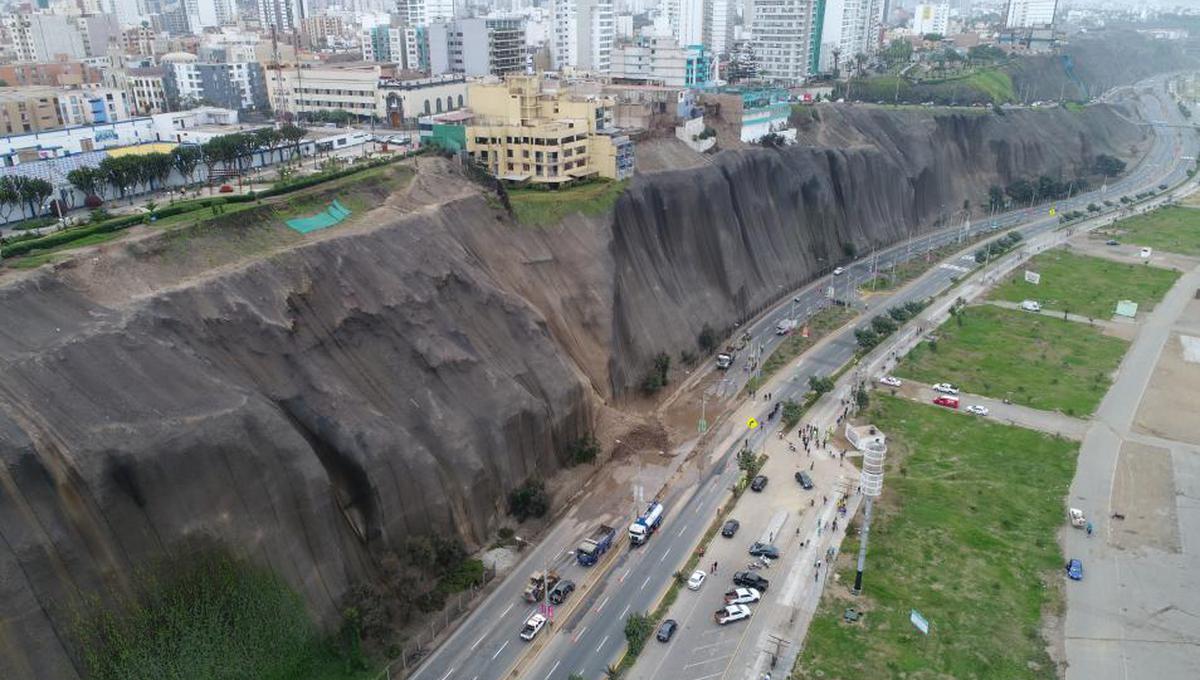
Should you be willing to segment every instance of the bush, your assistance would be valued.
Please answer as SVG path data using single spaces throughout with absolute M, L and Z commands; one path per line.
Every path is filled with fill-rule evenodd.
M 697 338 L 697 342 L 700 349 L 703 354 L 710 354 L 716 349 L 718 340 L 715 330 L 707 322 L 702 328 Z
M 871 323 L 872 329 L 881 336 L 885 336 L 890 334 L 895 331 L 898 327 L 897 323 L 889 316 L 880 315 L 872 318 Z
M 511 491 L 509 495 L 509 514 L 522 522 L 532 517 L 540 518 L 546 515 L 550 506 L 549 498 L 543 480 L 529 479 L 519 487 Z
M 84 200 L 84 206 L 90 209 L 94 209 L 99 207 L 103 204 L 103 200 L 98 195 L 93 194 L 87 196 Z
M 599 454 L 600 448 L 596 439 L 590 434 L 586 434 L 568 446 L 566 451 L 567 465 L 570 466 L 593 462 Z
M 10 228 L 17 231 L 24 231 L 36 229 L 56 224 L 58 220 L 53 217 L 34 217 L 11 225 Z
M 668 375 L 670 364 L 670 356 L 661 351 L 654 359 L 654 365 L 643 379 L 641 385 L 642 391 L 648 394 L 652 394 L 668 384 Z
M 835 381 L 830 377 L 822 377 L 813 375 L 809 379 L 809 386 L 811 390 L 819 395 L 832 391 L 835 385 Z
M 795 426 L 799 421 L 803 414 L 803 407 L 797 402 L 788 398 L 783 404 L 782 411 L 782 423 L 785 430 L 789 430 Z
M 654 621 L 649 615 L 642 613 L 632 613 L 627 618 L 624 631 L 628 646 L 628 653 L 636 657 L 640 652 L 653 631 Z

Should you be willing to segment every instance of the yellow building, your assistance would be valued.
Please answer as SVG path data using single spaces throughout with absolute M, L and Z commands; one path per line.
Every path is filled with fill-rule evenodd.
M 571 95 L 561 91 L 543 91 L 539 76 L 507 76 L 503 82 L 471 83 L 467 98 L 475 120 L 465 130 L 467 150 L 471 157 L 500 179 L 516 182 L 557 183 L 594 176 L 623 180 L 632 174 L 634 165 L 633 142 L 612 127 L 614 100 L 608 97 Z

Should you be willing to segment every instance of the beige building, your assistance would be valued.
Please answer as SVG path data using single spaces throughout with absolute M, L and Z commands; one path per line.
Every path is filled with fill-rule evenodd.
M 573 95 L 564 91 L 545 91 L 539 76 L 508 76 L 503 82 L 473 83 L 469 86 L 469 103 L 475 119 L 465 130 L 466 147 L 471 157 L 500 179 L 515 182 L 558 183 L 595 176 L 621 180 L 633 174 L 633 143 L 612 126 L 615 101 L 609 97 Z
M 50 130 L 63 127 L 64 123 L 56 90 L 49 88 L 0 88 L 0 134 L 7 135 Z
M 467 85 L 464 77 L 459 75 L 417 77 L 398 71 L 394 64 L 364 64 L 360 62 L 344 65 L 307 65 L 298 71 L 295 67 L 266 70 L 267 88 L 273 110 L 295 114 L 310 114 L 322 111 L 331 112 L 341 110 L 347 111 L 364 120 L 375 119 L 380 126 L 401 127 L 414 123 L 419 116 L 458 110 L 466 106 Z

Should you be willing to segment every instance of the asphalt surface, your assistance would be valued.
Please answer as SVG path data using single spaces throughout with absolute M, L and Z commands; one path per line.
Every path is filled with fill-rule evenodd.
M 677 569 L 697 543 L 738 474 L 734 456 L 742 440 L 731 440 L 698 486 L 671 490 L 663 501 L 666 511 L 662 529 L 645 545 L 631 550 L 623 545 L 604 581 L 576 597 L 584 598 L 572 614 L 541 634 L 553 636 L 531 665 L 522 669 L 521 677 L 550 680 L 578 673 L 589 679 L 602 677 L 607 666 L 617 660 L 624 647 L 624 624 L 627 613 L 651 609 Z M 520 597 L 529 573 L 546 565 L 581 583 L 588 577 L 569 552 L 593 527 L 565 521 L 556 526 L 470 616 L 411 676 L 419 680 L 493 680 L 506 677 L 526 647 L 517 635 L 534 608 Z M 999 215 L 994 219 L 949 227 L 843 265 L 841 276 L 826 275 L 747 326 L 753 342 L 726 374 L 738 386 L 748 380 L 749 347 L 761 347 L 767 355 L 782 339 L 773 332 L 780 319 L 806 318 L 830 302 L 828 288 L 834 287 L 834 296 L 857 306 L 877 304 L 875 296 L 865 303 L 855 298 L 854 290 L 874 273 L 944 246 L 1015 227 L 1027 238 L 1056 229 L 1059 218 L 1048 215 L 1049 205 Z M 1141 162 L 1103 192 L 1096 190 L 1056 204 L 1058 213 L 1085 209 L 1088 204 L 1183 180 L 1188 164 L 1175 162 L 1181 156 L 1196 156 L 1196 142 L 1189 130 L 1158 125 L 1153 145 Z M 785 388 L 772 396 L 772 402 L 804 395 L 810 375 L 829 375 L 853 357 L 857 345 L 850 329 L 827 339 L 807 353 Z M 939 264 L 908 287 L 887 297 L 886 306 L 932 297 L 954 284 L 974 263 L 958 260 Z M 1157 96 L 1142 105 L 1142 115 L 1149 120 L 1175 121 L 1179 116 L 1176 106 L 1156 87 Z M 753 447 L 772 434 L 770 427 L 759 427 L 750 439 Z M 766 424 L 769 405 L 763 402 L 759 419 Z M 629 520 L 608 521 L 623 532 Z

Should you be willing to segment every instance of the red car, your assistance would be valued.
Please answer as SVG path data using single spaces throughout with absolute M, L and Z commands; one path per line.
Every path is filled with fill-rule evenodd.
M 953 396 L 941 395 L 933 399 L 934 404 L 954 409 L 958 409 L 960 404 L 958 397 Z

